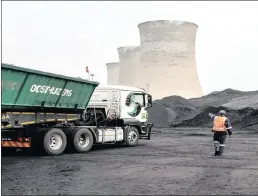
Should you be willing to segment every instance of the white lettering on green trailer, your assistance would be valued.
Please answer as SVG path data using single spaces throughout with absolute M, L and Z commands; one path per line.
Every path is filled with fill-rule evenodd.
M 34 85 L 31 86 L 30 91 L 31 92 L 47 94 L 50 94 L 59 96 L 61 93 L 61 96 L 68 96 L 68 97 L 72 96 L 72 90 L 59 88 L 49 86 L 39 85 L 34 84 Z

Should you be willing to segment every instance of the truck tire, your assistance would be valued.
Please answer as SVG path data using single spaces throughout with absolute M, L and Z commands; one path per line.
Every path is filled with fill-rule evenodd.
M 92 148 L 94 140 L 93 136 L 90 130 L 85 128 L 82 128 L 75 132 L 74 131 L 73 138 L 73 145 L 76 151 L 80 153 L 87 152 Z
M 125 142 L 126 146 L 136 146 L 138 144 L 139 140 L 139 133 L 137 128 L 133 126 L 129 126 L 129 127 L 126 133 L 126 138 Z
M 63 153 L 66 148 L 67 143 L 67 139 L 66 136 L 63 131 L 59 129 L 54 128 L 47 131 L 46 132 L 44 138 L 43 145 L 45 152 L 49 155 L 59 155 Z

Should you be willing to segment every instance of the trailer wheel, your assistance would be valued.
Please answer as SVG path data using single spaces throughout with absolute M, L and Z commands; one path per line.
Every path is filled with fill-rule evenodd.
M 94 139 L 93 140 L 93 136 L 90 130 L 83 128 L 75 132 L 73 136 L 73 144 L 76 151 L 80 153 L 89 151 L 92 148 Z
M 51 130 L 47 131 L 44 137 L 44 149 L 47 154 L 52 155 L 59 155 L 63 153 L 65 149 L 67 144 L 67 140 L 66 136 L 62 130 L 54 128 L 55 129 L 49 129 Z
M 137 128 L 133 126 L 129 126 L 129 127 L 126 133 L 126 140 L 125 142 L 127 146 L 136 146 L 138 144 L 139 140 L 139 133 Z

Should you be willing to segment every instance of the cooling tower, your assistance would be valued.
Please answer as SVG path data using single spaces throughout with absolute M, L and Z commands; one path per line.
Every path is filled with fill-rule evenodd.
M 137 68 L 139 64 L 140 58 L 140 46 L 129 46 L 125 47 L 120 47 L 116 50 L 118 50 L 120 69 L 119 70 L 119 79 L 120 85 L 131 86 L 136 86 L 137 88 L 138 75 Z
M 167 96 L 178 95 L 187 98 L 197 97 L 202 96 L 202 92 L 196 67 L 195 56 L 195 44 L 196 34 L 198 26 L 192 23 L 181 21 L 173 21 L 161 20 L 159 21 L 150 21 L 139 24 L 138 26 L 140 34 L 141 46 L 141 54 L 140 58 L 142 81 L 142 85 L 148 85 L 149 91 L 153 96 L 154 99 L 159 99 Z
M 107 68 L 107 84 L 110 85 L 119 85 L 119 63 L 115 62 L 113 63 L 108 63 L 106 64 Z

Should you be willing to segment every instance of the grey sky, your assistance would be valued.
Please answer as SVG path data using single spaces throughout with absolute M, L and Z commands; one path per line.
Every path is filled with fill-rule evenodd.
M 139 2 L 135 1 L 129 2 L 74 2 L 70 1 L 60 2 L 2 2 L 2 55 L 2 62 L 9 63 L 30 68 L 72 76 L 86 78 L 85 65 L 89 66 L 90 71 L 96 73 L 95 80 L 106 84 L 106 63 L 118 61 L 117 47 L 140 44 L 139 32 L 137 27 L 139 23 L 149 20 L 184 20 L 196 23 L 199 27 L 197 32 L 196 51 L 197 66 L 201 83 L 204 93 L 229 88 L 244 90 L 258 90 L 258 2 L 213 2 Z

